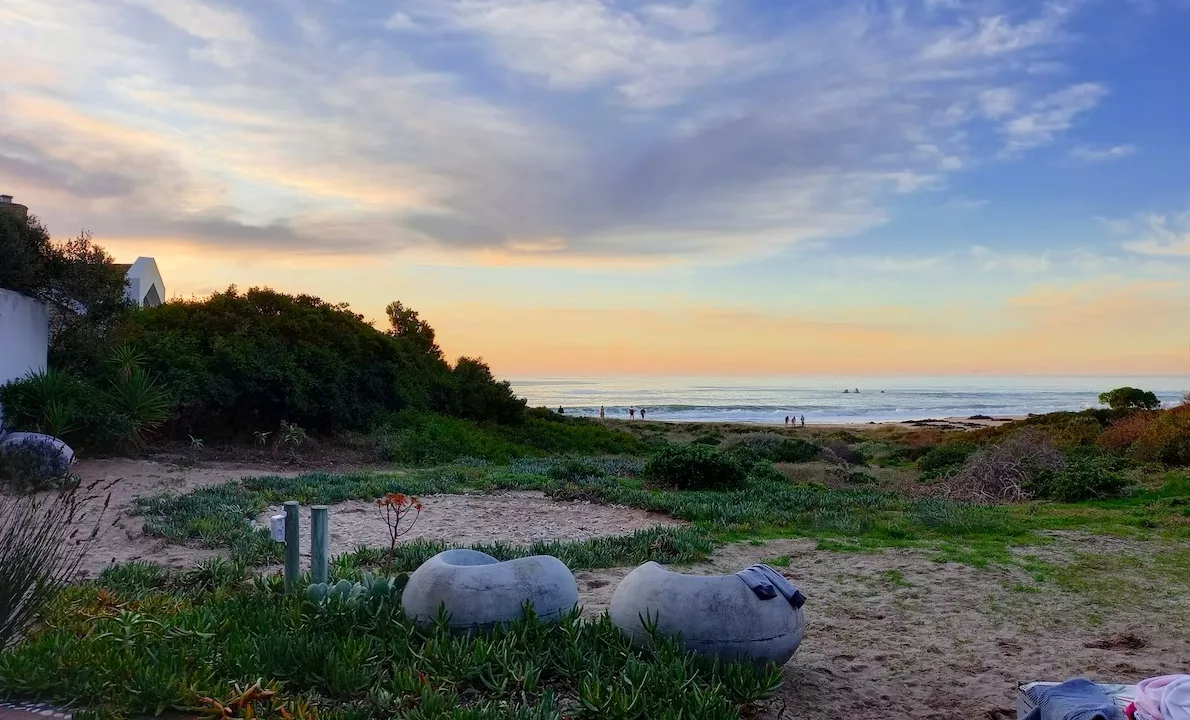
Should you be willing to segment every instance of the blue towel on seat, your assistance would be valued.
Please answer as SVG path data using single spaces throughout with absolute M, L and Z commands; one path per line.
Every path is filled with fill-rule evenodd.
M 759 598 L 767 600 L 781 595 L 796 609 L 801 608 L 805 602 L 805 598 L 798 588 L 791 583 L 775 569 L 765 564 L 757 564 L 736 573 L 753 591 Z
M 1124 713 L 1117 707 L 1111 697 L 1095 684 L 1085 678 L 1075 678 L 1057 685 L 1030 688 L 1026 693 L 1037 705 L 1024 720 L 1126 720 Z

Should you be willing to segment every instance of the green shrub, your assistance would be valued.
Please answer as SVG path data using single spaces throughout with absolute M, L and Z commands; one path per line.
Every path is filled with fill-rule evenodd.
M 755 433 L 731 438 L 723 447 L 738 455 L 747 465 L 759 458 L 775 462 L 790 463 L 808 462 L 814 460 L 822 450 L 818 445 L 800 438 L 791 438 L 775 433 Z
M 713 489 L 728 490 L 737 488 L 743 484 L 747 474 L 745 468 L 738 459 L 729 454 L 712 447 L 700 445 L 668 446 L 651 457 L 644 468 L 644 475 L 652 484 L 683 489 Z
M 489 367 L 480 360 L 462 357 L 457 362 L 451 373 L 454 397 L 450 408 L 452 415 L 477 421 L 488 421 L 512 425 L 518 424 L 526 418 L 525 401 L 516 397 L 508 381 L 497 381 L 493 376 Z
M 918 468 L 925 473 L 939 475 L 958 468 L 962 466 L 976 449 L 976 445 L 965 443 L 948 443 L 931 448 L 917 460 Z
M 719 446 L 723 442 L 721 438 L 711 435 L 703 435 L 693 439 L 690 443 L 712 446 Z
M 861 443 L 851 444 L 841 437 L 832 436 L 822 441 L 822 455 L 826 459 L 847 464 L 866 464 L 866 458 L 857 448 Z
M 159 382 L 136 363 L 138 358 L 118 351 L 112 357 L 122 357 L 127 364 L 112 363 L 107 369 L 108 377 L 96 373 L 95 379 L 107 382 L 103 391 L 88 379 L 67 371 L 47 370 L 10 383 L 0 388 L 0 400 L 5 406 L 9 424 L 14 428 L 42 432 L 60 438 L 80 450 L 96 447 L 141 446 L 147 434 L 159 427 L 169 416 L 172 401 Z
M 552 479 L 560 481 L 571 481 L 575 482 L 604 476 L 605 472 L 600 466 L 586 459 L 575 457 L 566 457 L 548 469 L 546 475 Z
M 72 373 L 50 369 L 40 373 L 34 373 L 0 387 L 0 402 L 4 407 L 4 418 L 6 426 L 11 429 L 45 433 L 60 438 L 78 450 L 89 446 L 110 444 L 113 435 L 121 430 L 105 422 L 104 395 L 98 388 Z
M 410 466 L 426 466 L 447 463 L 462 457 L 482 458 L 487 460 L 504 461 L 527 453 L 506 440 L 486 431 L 476 423 L 429 413 L 408 412 L 389 416 L 381 427 L 373 432 L 374 449 L 379 460 Z
M 1063 502 L 1076 502 L 1116 497 L 1124 493 L 1132 484 L 1125 474 L 1120 460 L 1101 453 L 1082 451 L 1069 454 L 1064 468 L 1058 471 L 1041 473 L 1033 478 L 1027 487 L 1034 498 L 1055 500 Z
M 773 462 L 792 463 L 810 462 L 817 458 L 821 452 L 821 448 L 816 444 L 800 438 L 785 438 L 778 446 L 772 458 Z

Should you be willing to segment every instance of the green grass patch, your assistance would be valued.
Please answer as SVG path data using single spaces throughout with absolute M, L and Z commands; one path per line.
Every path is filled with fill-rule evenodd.
M 539 490 L 558 500 L 579 500 L 637 508 L 689 521 L 693 527 L 661 530 L 657 536 L 639 533 L 622 539 L 540 544 L 528 547 L 479 547 L 501 558 L 539 552 L 560 556 L 574 569 L 636 564 L 648 558 L 662 562 L 692 562 L 706 556 L 713 542 L 757 541 L 793 537 L 816 538 L 819 548 L 853 552 L 892 547 L 930 549 L 939 561 L 964 563 L 980 567 L 1014 562 L 1011 547 L 1050 542 L 1043 530 L 1071 530 L 1128 537 L 1184 539 L 1190 537 L 1190 516 L 1182 476 L 1175 474 L 1160 488 L 1137 492 L 1126 498 L 1074 504 L 1036 503 L 1012 506 L 986 506 L 933 498 L 909 498 L 869 486 L 832 489 L 820 483 L 795 483 L 765 461 L 754 464 L 738 490 L 677 490 L 647 487 L 640 479 L 644 462 L 636 457 L 588 457 L 522 458 L 500 467 L 480 461 L 405 472 L 334 475 L 314 473 L 291 478 L 263 477 L 201 489 L 185 496 L 138 500 L 135 508 L 145 516 L 145 532 L 177 541 L 231 549 L 234 558 L 251 563 L 280 561 L 280 546 L 249 525 L 268 505 L 294 499 L 305 505 L 372 499 L 393 491 L 418 495 L 505 490 Z M 402 566 L 412 569 L 436 547 L 411 543 Z M 360 551 L 359 562 L 367 561 L 366 551 Z
M 356 438 L 355 443 L 367 445 L 379 460 L 407 466 L 424 467 L 453 462 L 461 458 L 476 458 L 497 462 L 506 462 L 519 458 L 561 454 L 596 455 L 610 454 L 639 455 L 650 449 L 647 444 L 629 433 L 586 419 L 553 415 L 539 416 L 531 413 L 522 423 L 511 425 L 475 422 L 428 413 L 406 412 L 390 416 L 368 435 Z
M 69 588 L 44 615 L 44 622 L 16 648 L 0 654 L 0 692 L 4 697 L 37 698 L 85 710 L 89 715 L 108 718 L 140 717 L 169 711 L 217 716 L 216 701 L 231 709 L 231 716 L 278 720 L 365 720 L 390 716 L 419 720 L 561 720 L 565 718 L 702 718 L 728 720 L 753 715 L 782 682 L 779 668 L 702 662 L 681 650 L 675 641 L 658 638 L 649 648 L 637 648 L 605 617 L 583 621 L 575 611 L 553 625 L 530 617 L 485 635 L 455 636 L 442 621 L 420 629 L 403 614 L 394 595 L 366 603 L 333 602 L 312 605 L 302 593 L 285 594 L 271 577 L 249 582 L 229 571 L 216 582 L 194 585 L 192 573 L 172 579 L 141 564 L 110 571 L 98 582 Z M 259 683 L 242 704 L 234 700 Z

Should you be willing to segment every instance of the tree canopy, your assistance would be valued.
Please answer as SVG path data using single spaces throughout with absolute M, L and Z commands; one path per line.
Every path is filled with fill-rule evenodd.
M 1099 402 L 1107 405 L 1113 410 L 1123 411 L 1138 410 L 1155 410 L 1160 408 L 1162 403 L 1153 392 L 1126 386 L 1099 394 Z

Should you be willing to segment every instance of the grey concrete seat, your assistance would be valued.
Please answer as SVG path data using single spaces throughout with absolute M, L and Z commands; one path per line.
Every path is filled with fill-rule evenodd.
M 631 572 L 616 588 L 610 604 L 610 618 L 624 633 L 632 636 L 635 642 L 644 644 L 650 639 L 642 620 L 654 621 L 660 634 L 670 636 L 680 635 L 684 648 L 695 653 L 730 660 L 749 660 L 760 663 L 773 662 L 782 665 L 792 657 L 801 642 L 804 629 L 804 613 L 781 596 L 769 599 L 759 598 L 744 580 L 736 574 L 714 576 L 688 575 L 672 572 L 654 562 L 647 562 Z
M 436 618 L 442 606 L 450 616 L 449 626 L 456 631 L 486 630 L 498 625 L 506 625 L 522 617 L 524 602 L 530 602 L 539 618 L 552 622 L 578 604 L 577 584 L 571 571 L 557 558 L 550 556 L 534 556 L 501 562 L 487 554 L 473 550 L 459 549 L 442 552 L 426 561 L 412 573 L 403 592 L 402 601 L 405 613 L 420 624 L 428 624 Z

